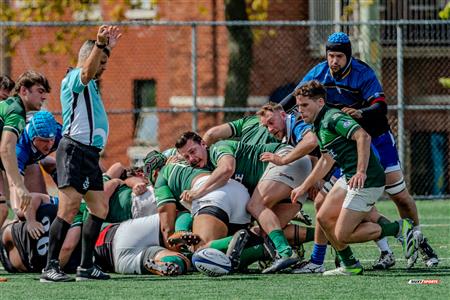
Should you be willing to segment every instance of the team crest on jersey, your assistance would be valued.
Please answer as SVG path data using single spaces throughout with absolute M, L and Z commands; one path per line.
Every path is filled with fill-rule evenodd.
M 351 123 L 351 121 L 350 120 L 346 120 L 345 122 L 344 120 L 343 127 L 346 128 L 350 127 Z

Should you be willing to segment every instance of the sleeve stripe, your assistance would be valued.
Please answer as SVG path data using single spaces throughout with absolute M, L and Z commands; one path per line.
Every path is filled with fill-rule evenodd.
M 12 132 L 14 132 L 17 136 L 18 137 L 20 136 L 20 132 L 14 127 L 10 126 L 4 126 L 4 128 L 2 129 Z
M 355 123 L 349 130 L 347 133 L 347 139 L 351 139 L 352 136 L 354 132 L 360 128 L 362 127 L 359 124 Z
M 176 203 L 176 200 L 173 198 L 167 198 L 169 199 L 157 200 L 157 207 L 161 207 L 163 205 L 167 203 Z

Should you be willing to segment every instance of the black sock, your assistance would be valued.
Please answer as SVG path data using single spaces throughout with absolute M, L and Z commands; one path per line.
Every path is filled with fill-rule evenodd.
M 52 223 L 49 232 L 49 246 L 47 262 L 48 267 L 50 260 L 58 260 L 61 249 L 66 236 L 68 231 L 70 227 L 70 224 L 60 217 L 56 217 Z
M 104 220 L 96 216 L 89 214 L 89 215 L 84 224 L 82 231 L 82 244 L 81 268 L 91 268 L 93 265 L 93 252 L 95 247 L 96 241 L 100 232 L 101 227 Z

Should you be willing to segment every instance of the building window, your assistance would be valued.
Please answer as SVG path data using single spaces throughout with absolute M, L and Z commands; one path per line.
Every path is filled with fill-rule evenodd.
M 379 20 L 439 20 L 438 14 L 446 6 L 447 0 L 379 0 Z M 342 20 L 355 21 L 361 21 L 361 5 L 359 1 L 345 0 L 309 0 L 309 19 L 313 21 L 338 21 Z M 405 47 L 432 47 L 449 46 L 450 42 L 450 28 L 449 24 L 441 25 L 420 24 L 422 25 L 406 25 L 404 32 Z M 355 38 L 359 36 L 357 26 L 347 26 L 341 29 L 339 26 L 319 25 L 317 26 L 312 26 L 310 32 L 310 46 L 314 53 L 320 55 L 324 50 L 324 44 L 328 35 L 338 30 L 350 33 Z M 395 46 L 396 42 L 396 27 L 391 25 L 380 26 L 380 41 L 383 46 Z
M 134 20 L 151 20 L 156 18 L 157 16 L 157 1 L 155 0 L 130 0 L 130 9 L 129 9 L 125 12 L 125 16 L 127 19 Z
M 135 128 L 135 143 L 142 145 L 158 145 L 158 115 L 154 112 L 143 112 L 142 110 L 146 108 L 156 108 L 156 80 L 134 80 L 134 107 L 136 111 L 134 114 Z

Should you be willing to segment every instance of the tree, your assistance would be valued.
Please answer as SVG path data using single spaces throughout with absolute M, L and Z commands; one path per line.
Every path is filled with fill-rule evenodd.
M 71 0 L 33 0 L 21 1 L 19 5 L 12 5 L 14 1 L 8 0 L 0 0 L 0 21 L 8 21 L 27 22 L 34 21 L 38 22 L 59 21 L 69 21 L 73 20 L 75 15 L 77 20 L 100 20 L 101 16 L 94 17 L 93 13 L 97 5 L 100 5 L 100 0 L 94 0 L 75 1 Z M 46 54 L 66 54 L 72 59 L 71 63 L 75 63 L 76 55 L 72 46 L 73 41 L 86 38 L 84 35 L 87 31 L 85 27 L 61 27 L 56 29 L 54 40 L 41 46 L 37 51 L 42 63 L 46 63 Z M 18 43 L 22 40 L 27 37 L 29 33 L 26 27 L 0 27 L 0 73 L 10 75 L 11 71 L 10 60 Z M 128 7 L 135 7 L 141 5 L 141 1 L 135 1 L 127 0 L 118 2 L 113 0 L 107 0 L 105 3 L 111 6 L 110 14 L 109 16 L 112 21 L 124 20 L 124 13 Z
M 253 38 L 250 26 L 227 26 L 229 34 L 228 40 L 229 58 L 229 64 L 225 90 L 225 98 L 224 103 L 225 107 L 233 107 L 245 105 L 249 94 L 250 75 L 252 63 L 252 52 Z M 248 15 L 246 9 L 246 0 L 225 0 L 225 17 L 227 21 L 248 21 Z M 236 113 L 227 113 L 225 116 L 225 122 L 236 118 Z

